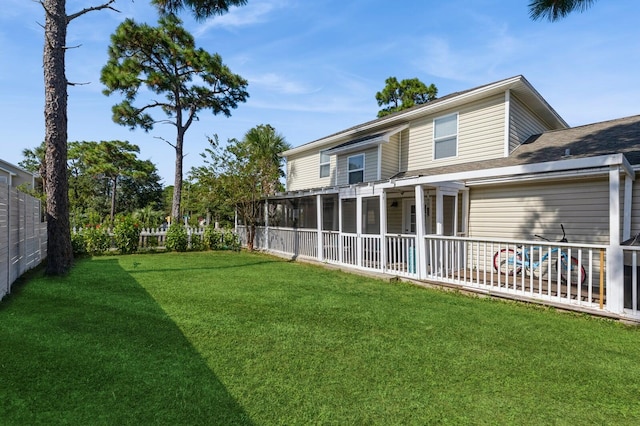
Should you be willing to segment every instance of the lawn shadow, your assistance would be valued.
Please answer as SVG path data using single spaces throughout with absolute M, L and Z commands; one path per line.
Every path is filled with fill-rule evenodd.
M 0 357 L 3 369 L 0 396 L 3 401 L 0 417 L 12 424 L 195 424 L 253 425 L 251 419 L 170 317 L 146 290 L 114 258 L 97 261 L 79 262 L 68 277 L 54 278 L 39 277 L 21 286 L 20 297 L 12 297 L 11 303 L 0 311 Z

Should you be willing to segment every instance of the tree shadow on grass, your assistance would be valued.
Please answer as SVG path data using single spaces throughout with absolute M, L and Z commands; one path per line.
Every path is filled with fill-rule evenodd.
M 20 294 L 0 311 L 0 363 L 1 373 L 0 400 L 0 419 L 10 424 L 149 424 L 196 425 L 201 424 L 252 425 L 251 419 L 212 371 L 206 362 L 162 308 L 132 276 L 120 267 L 117 259 L 105 259 L 98 262 L 79 262 L 68 277 L 58 278 L 36 277 L 21 288 Z

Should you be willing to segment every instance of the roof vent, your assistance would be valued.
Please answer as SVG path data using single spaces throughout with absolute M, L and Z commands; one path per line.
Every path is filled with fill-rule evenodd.
M 566 157 L 571 155 L 570 150 L 569 148 L 566 148 L 564 154 L 565 158 Z

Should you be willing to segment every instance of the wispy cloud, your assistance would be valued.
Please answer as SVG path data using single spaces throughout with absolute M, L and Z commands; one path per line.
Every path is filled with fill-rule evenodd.
M 295 95 L 308 94 L 319 91 L 317 88 L 313 88 L 299 81 L 297 81 L 290 77 L 273 73 L 270 73 L 262 75 L 250 77 L 248 79 L 251 86 L 259 86 L 269 91 L 286 95 Z
M 210 30 L 216 28 L 224 28 L 229 29 L 248 26 L 257 24 L 267 22 L 272 12 L 285 6 L 287 2 L 276 0 L 261 1 L 249 2 L 245 7 L 233 7 L 227 14 L 207 19 L 205 23 L 199 26 L 194 32 L 195 37 L 201 36 Z

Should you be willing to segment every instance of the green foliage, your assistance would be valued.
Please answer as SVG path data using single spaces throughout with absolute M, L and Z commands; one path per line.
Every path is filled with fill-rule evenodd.
M 208 110 L 214 115 L 222 114 L 228 117 L 241 102 L 245 102 L 249 95 L 246 90 L 248 83 L 244 78 L 231 72 L 218 54 L 211 54 L 201 48 L 196 48 L 194 37 L 182 27 L 182 22 L 174 13 L 160 16 L 157 27 L 137 23 L 129 18 L 119 25 L 111 38 L 108 61 L 101 71 L 101 81 L 105 87 L 103 94 L 108 95 L 119 93 L 125 98 L 112 108 L 114 122 L 132 129 L 139 127 L 146 131 L 151 130 L 158 121 L 169 122 L 176 126 L 176 138 L 174 146 L 177 158 L 183 159 L 184 135 L 193 122 L 197 120 L 199 111 Z M 181 214 L 182 168 L 176 170 L 175 193 L 172 202 L 172 216 L 177 219 Z M 166 98 L 163 102 L 154 99 L 140 105 L 135 104 L 138 93 L 147 91 Z M 159 111 L 168 117 L 164 120 L 153 119 L 152 112 Z M 203 11 L 199 6 L 193 9 Z
M 202 251 L 206 249 L 205 244 L 202 236 L 198 234 L 192 234 L 190 235 L 189 244 L 189 249 L 192 251 Z
M 85 241 L 87 254 L 88 253 L 93 255 L 102 254 L 108 250 L 111 246 L 111 238 L 106 228 L 99 224 L 97 225 L 87 225 L 81 232 L 83 235 Z
M 411 107 L 429 102 L 437 98 L 437 87 L 433 84 L 427 86 L 417 78 L 407 79 L 400 81 L 395 77 L 390 77 L 385 80 L 386 87 L 380 92 L 377 92 L 375 96 L 379 106 L 388 105 L 377 113 L 379 118 Z
M 167 230 L 165 246 L 168 251 L 174 251 L 183 252 L 187 251 L 188 245 L 188 234 L 186 229 L 184 225 L 180 223 L 174 223 Z
M 122 254 L 128 254 L 136 252 L 138 248 L 141 229 L 138 222 L 131 216 L 125 216 L 116 219 L 114 230 L 114 239 L 116 247 Z
M 81 256 L 87 253 L 87 245 L 84 234 L 81 232 L 72 232 L 71 236 L 71 240 L 72 248 L 74 256 Z
M 574 11 L 578 11 L 583 12 L 591 6 L 596 0 L 532 0 L 529 6 L 531 19 L 536 20 L 543 18 L 546 18 L 550 21 L 556 21 L 567 16 L 569 14 Z
M 232 229 L 225 229 L 215 228 L 214 225 L 209 225 L 205 230 L 203 239 L 207 248 L 211 250 L 240 250 L 241 245 L 239 238 Z

